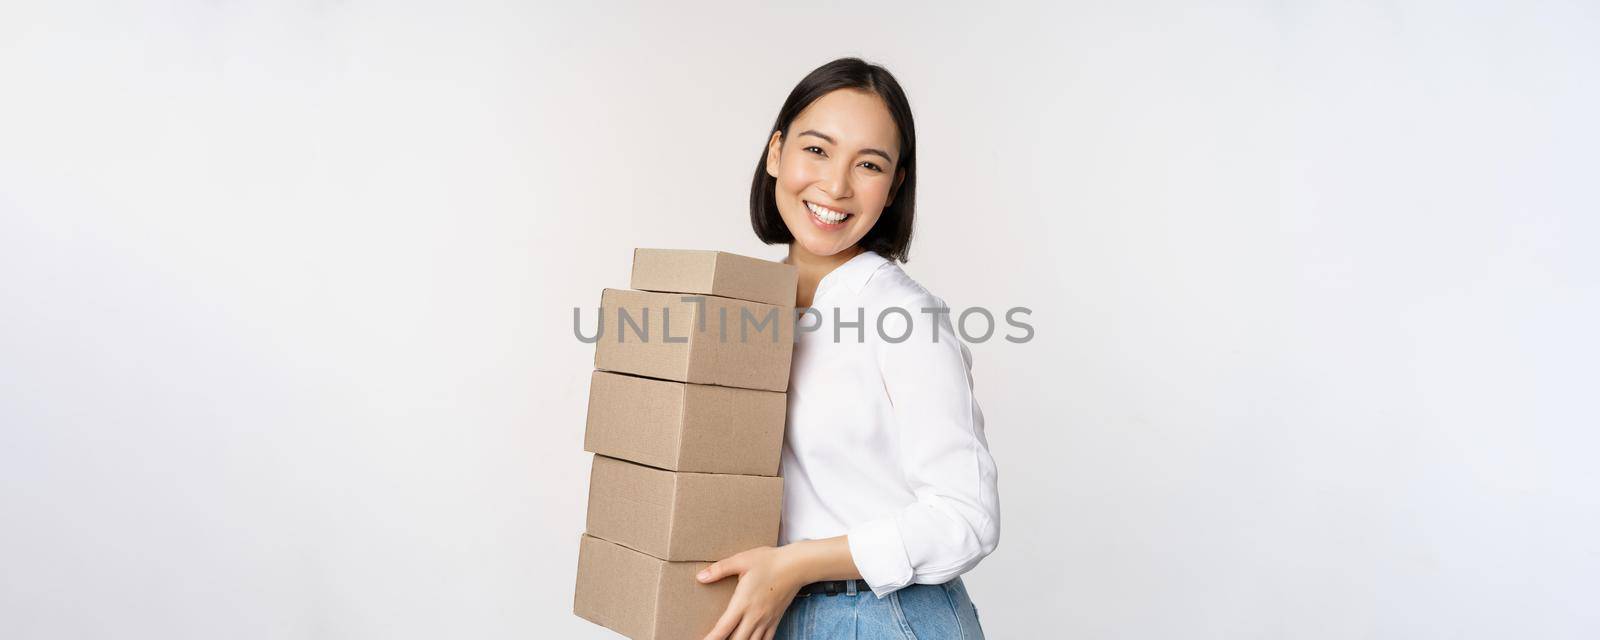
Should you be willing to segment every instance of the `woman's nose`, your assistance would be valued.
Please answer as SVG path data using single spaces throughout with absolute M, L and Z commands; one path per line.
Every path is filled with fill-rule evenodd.
M 845 162 L 838 162 L 830 166 L 823 187 L 830 197 L 837 199 L 842 199 L 850 196 L 849 171 L 849 164 Z

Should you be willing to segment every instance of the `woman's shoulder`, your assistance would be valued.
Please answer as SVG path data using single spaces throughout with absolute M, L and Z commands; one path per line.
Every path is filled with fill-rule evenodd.
M 886 259 L 875 271 L 862 290 L 863 297 L 879 306 L 903 306 L 915 314 L 921 307 L 945 307 L 944 301 L 905 271 L 900 264 L 892 260 Z
M 899 263 L 887 260 L 875 270 L 862 289 L 863 304 L 873 308 L 872 314 L 876 319 L 876 335 L 873 343 L 880 359 L 892 357 L 910 362 L 931 371 L 947 366 L 961 366 L 970 370 L 971 354 L 953 325 L 950 310 L 946 302 L 905 271 Z

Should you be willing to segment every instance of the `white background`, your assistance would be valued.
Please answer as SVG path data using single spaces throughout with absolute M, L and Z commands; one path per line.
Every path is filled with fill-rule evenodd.
M 818 3 L 794 8 L 361 2 L 48 3 L 0 8 L 0 637 L 31 638 L 611 638 L 569 612 L 589 459 L 580 446 L 592 349 L 572 337 L 572 307 L 597 305 L 601 287 L 625 287 L 632 247 L 714 248 L 777 259 L 747 228 L 748 182 L 782 98 L 807 71 L 838 55 L 863 55 L 898 74 L 916 109 L 922 172 L 910 273 L 954 306 L 1032 307 L 1035 341 L 973 345 L 978 389 L 1000 475 L 1004 526 L 1000 548 L 967 577 L 990 638 L 1593 638 L 1600 634 L 1600 412 L 1595 407 L 1600 310 L 1596 174 L 1600 14 L 1592 3 L 1068 3 L 1048 8 L 936 8 L 917 3 Z

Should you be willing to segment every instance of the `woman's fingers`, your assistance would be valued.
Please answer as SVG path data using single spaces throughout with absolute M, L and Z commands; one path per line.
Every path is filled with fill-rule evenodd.
M 743 607 L 731 604 L 704 640 L 726 640 L 734 631 L 743 616 Z
M 745 571 L 743 559 L 743 552 L 710 565 L 697 574 L 697 579 L 703 583 L 710 583 L 718 581 L 730 575 L 741 574 Z
M 709 565 L 697 574 L 696 579 L 702 583 L 711 583 L 733 576 L 741 577 L 727 608 L 704 640 L 769 640 L 774 634 L 784 608 L 793 597 L 793 591 L 781 603 L 773 601 L 781 588 L 788 588 L 787 583 L 773 573 L 775 553 L 769 546 L 744 551 Z
M 751 640 L 753 637 L 753 631 L 758 620 L 755 616 L 749 615 L 745 615 L 729 640 Z

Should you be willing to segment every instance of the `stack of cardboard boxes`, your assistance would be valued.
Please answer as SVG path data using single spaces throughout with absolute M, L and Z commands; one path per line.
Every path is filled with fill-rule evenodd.
M 574 613 L 636 640 L 671 640 L 703 637 L 723 612 L 735 588 L 735 578 L 704 586 L 694 576 L 709 563 L 753 547 L 777 543 L 783 484 L 778 476 L 792 348 L 797 271 L 792 266 L 720 252 L 638 249 L 634 256 L 630 290 L 604 290 L 584 446 L 594 454 L 585 534 L 581 536 Z

